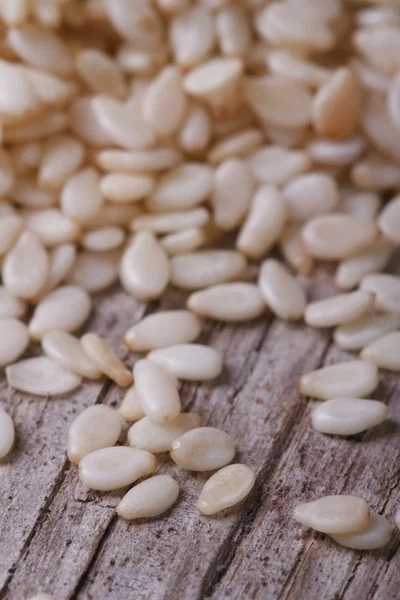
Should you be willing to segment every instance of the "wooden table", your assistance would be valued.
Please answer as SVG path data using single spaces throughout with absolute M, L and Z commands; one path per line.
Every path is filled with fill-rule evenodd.
M 383 514 L 392 522 L 400 501 L 399 470 L 400 375 L 384 373 L 375 397 L 389 402 L 390 419 L 380 427 L 350 438 L 329 437 L 314 431 L 310 425 L 310 410 L 315 403 L 299 394 L 297 384 L 301 374 L 327 364 L 351 358 L 332 345 L 329 334 L 267 317 L 240 327 L 207 323 L 201 340 L 223 352 L 226 370 L 217 382 L 205 385 L 183 384 L 181 390 L 184 409 L 199 412 L 205 424 L 224 429 L 237 440 L 237 460 L 253 466 L 257 474 L 256 485 L 248 499 L 225 514 L 212 518 L 200 516 L 194 506 L 207 475 L 181 471 L 164 456 L 160 457 L 160 472 L 170 472 L 181 485 L 180 500 L 169 512 L 155 520 L 128 523 L 116 517 L 115 507 L 123 493 L 86 493 L 78 480 L 77 470 L 66 458 L 66 439 L 70 422 L 85 408 L 99 402 L 117 408 L 125 392 L 109 382 L 87 383 L 68 397 L 49 399 L 31 398 L 8 389 L 3 379 L 1 386 L 1 402 L 13 417 L 19 439 L 10 463 L 0 465 L 1 502 L 0 549 L 1 599 L 25 600 L 42 589 L 61 598 L 93 600 L 194 600 L 199 598 L 243 600 L 251 599 L 336 600 L 388 600 L 400 598 L 400 572 L 399 531 L 395 529 L 391 543 L 375 552 L 358 552 L 338 546 L 328 538 L 296 524 L 291 517 L 291 509 L 299 502 L 330 494 L 349 493 L 364 497 L 376 512 Z M 123 332 L 148 311 L 182 306 L 185 298 L 172 290 L 159 306 L 143 306 L 116 289 L 96 300 L 96 310 L 88 328 L 102 334 L 131 366 L 137 358 L 122 347 Z M 321 298 L 333 292 L 332 279 L 324 268 L 316 272 L 309 284 L 311 299 Z M 399 256 L 394 264 L 400 273 Z

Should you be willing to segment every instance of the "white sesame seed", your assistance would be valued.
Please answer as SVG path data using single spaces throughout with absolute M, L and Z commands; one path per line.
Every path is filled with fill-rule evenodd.
M 132 382 L 132 376 L 118 357 L 103 339 L 95 333 L 88 333 L 81 337 L 81 343 L 84 351 L 96 367 L 122 387 L 128 387 Z
M 180 379 L 184 379 L 196 381 L 206 381 L 211 380 L 219 376 L 222 370 L 222 359 L 218 352 L 210 347 L 198 344 L 179 344 L 166 348 L 154 350 L 148 355 L 149 359 L 154 361 Z
M 380 424 L 388 417 L 388 407 L 382 402 L 367 399 L 351 398 L 339 398 L 329 400 L 320 405 L 312 411 L 311 417 L 313 428 L 322 433 L 337 435 L 353 435 Z
M 306 295 L 299 283 L 290 273 L 283 264 L 276 260 L 272 259 L 267 259 L 261 266 L 258 283 L 262 296 L 269 307 L 274 313 L 282 318 L 290 320 L 295 320 L 302 317 L 306 306 Z
M 179 493 L 179 484 L 168 474 L 154 476 L 138 484 L 127 493 L 120 502 L 117 507 L 117 512 L 119 516 L 127 520 L 139 518 L 149 518 L 158 516 L 168 510 L 177 500 Z
M 173 460 L 182 468 L 195 471 L 207 471 L 220 468 L 229 463 L 233 458 L 235 453 L 234 442 L 232 438 L 228 434 L 221 430 L 210 427 L 199 427 L 187 432 L 175 439 L 170 448 L 170 453 Z
M 147 416 L 139 420 L 130 427 L 128 434 L 128 442 L 130 446 L 142 449 L 154 453 L 158 453 L 167 451 L 175 439 L 179 437 L 188 431 L 201 426 L 201 420 L 200 416 L 194 413 L 181 413 L 175 419 L 165 422 L 158 422 L 151 419 Z
M 307 324 L 316 327 L 330 327 L 350 322 L 360 317 L 367 312 L 374 306 L 375 298 L 375 294 L 361 290 L 345 294 L 341 294 L 319 301 L 311 303 L 305 308 L 305 320 Z
M 242 464 L 233 464 L 222 468 L 216 473 L 210 477 L 203 487 L 198 500 L 197 505 L 198 511 L 205 515 L 211 515 L 230 507 L 233 506 L 247 497 L 254 485 L 255 481 L 255 474 L 251 468 Z
M 365 397 L 372 393 L 378 383 L 378 371 L 376 366 L 372 362 L 354 360 L 327 366 L 309 373 L 301 377 L 299 385 L 301 393 L 310 396 L 326 400 L 343 397 Z
M 135 388 L 139 396 L 141 406 L 146 415 L 152 420 L 159 422 L 169 421 L 174 419 L 179 415 L 181 408 L 181 404 L 178 392 L 175 385 L 163 368 L 153 361 L 147 359 L 143 359 L 136 362 L 133 371 L 135 382 Z
M 49 358 L 45 357 L 39 357 L 25 360 L 6 367 L 6 376 L 8 384 L 15 389 L 30 394 L 42 396 L 49 396 L 53 395 L 66 394 L 77 388 L 81 383 L 81 377 L 73 373 L 62 368 Z
M 121 488 L 132 484 L 138 479 L 154 472 L 157 466 L 157 460 L 155 456 L 145 451 L 127 447 L 120 446 L 118 447 L 109 447 L 93 451 L 82 458 L 79 463 L 79 476 L 82 483 L 88 488 L 100 491 L 108 491 Z
M 147 316 L 129 329 L 126 333 L 124 339 L 127 346 L 134 352 L 146 352 L 160 348 L 192 342 L 200 335 L 201 329 L 201 323 L 198 317 L 185 310 L 177 310 L 173 311 L 163 311 Z
M 370 515 L 370 509 L 366 501 L 355 496 L 347 495 L 325 496 L 315 501 L 298 505 L 293 512 L 293 518 L 297 521 L 318 531 L 330 534 L 348 534 L 360 531 L 368 526 Z
M 369 521 L 367 526 L 360 531 L 344 534 L 330 535 L 337 543 L 348 548 L 359 550 L 373 550 L 386 545 L 390 540 L 393 528 L 389 522 L 382 516 L 376 513 L 371 512 Z
M 75 418 L 70 427 L 68 433 L 68 442 L 67 451 L 68 457 L 74 464 L 78 464 L 83 457 L 99 449 L 111 447 L 117 442 L 121 432 L 122 424 L 122 420 L 118 413 L 106 406 L 102 405 L 94 405 L 86 409 Z

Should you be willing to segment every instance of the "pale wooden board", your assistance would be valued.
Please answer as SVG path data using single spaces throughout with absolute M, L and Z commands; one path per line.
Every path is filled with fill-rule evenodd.
M 228 326 L 207 323 L 201 340 L 223 352 L 226 368 L 217 382 L 205 385 L 184 384 L 181 388 L 183 407 L 201 413 L 205 424 L 223 428 L 237 439 L 237 460 L 251 465 L 257 473 L 256 486 L 247 501 L 215 518 L 199 517 L 194 505 L 207 475 L 180 471 L 166 456 L 160 456 L 160 471 L 170 472 L 181 484 L 180 500 L 166 515 L 151 521 L 127 523 L 115 517 L 115 506 L 125 491 L 111 494 L 86 493 L 78 481 L 76 469 L 66 460 L 65 449 L 68 426 L 80 410 L 99 401 L 118 407 L 125 391 L 109 384 L 86 383 L 71 397 L 37 400 L 7 390 L 3 381 L 0 398 L 15 420 L 19 439 L 10 464 L 0 465 L 1 520 L 0 525 L 0 598 L 22 600 L 42 589 L 63 598 L 106 600 L 229 598 L 333 600 L 391 600 L 399 597 L 400 579 L 399 531 L 394 534 L 391 544 L 379 551 L 361 553 L 341 548 L 325 537 L 305 529 L 291 520 L 290 511 L 297 502 L 332 493 L 359 493 L 391 521 L 400 502 L 399 469 L 400 376 L 385 373 L 375 396 L 389 402 L 391 420 L 370 432 L 347 439 L 324 436 L 312 430 L 309 415 L 314 403 L 297 393 L 299 375 L 322 364 L 348 358 L 330 343 L 329 334 L 266 317 L 244 326 Z M 147 311 L 157 310 L 158 306 L 143 307 L 117 289 L 98 300 L 96 313 L 89 327 L 104 335 L 130 365 L 138 358 L 122 348 L 123 331 Z M 308 284 L 311 298 L 319 298 L 333 292 L 331 276 L 321 269 Z M 163 301 L 162 308 L 183 306 L 184 297 L 172 289 Z

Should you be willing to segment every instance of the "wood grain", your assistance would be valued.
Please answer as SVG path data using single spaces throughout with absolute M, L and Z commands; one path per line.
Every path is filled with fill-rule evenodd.
M 297 502 L 332 493 L 353 493 L 364 497 L 374 509 L 391 520 L 400 502 L 399 426 L 400 422 L 400 377 L 384 373 L 375 397 L 384 399 L 390 406 L 390 420 L 369 432 L 346 439 L 322 435 L 310 428 L 310 411 L 314 403 L 298 393 L 297 383 L 302 372 L 349 357 L 331 345 L 329 334 L 267 317 L 239 327 L 207 323 L 202 340 L 223 352 L 226 369 L 217 382 L 205 385 L 184 384 L 181 388 L 183 407 L 200 413 L 205 424 L 222 428 L 237 439 L 237 460 L 253 466 L 257 474 L 256 486 L 247 500 L 223 514 L 212 518 L 200 516 L 194 506 L 207 475 L 182 472 L 164 455 L 160 458 L 160 472 L 170 472 L 179 482 L 182 490 L 177 505 L 159 519 L 129 523 L 115 517 L 115 506 L 124 491 L 111 494 L 87 493 L 79 483 L 76 470 L 65 458 L 67 427 L 80 410 L 99 401 L 117 407 L 125 392 L 108 383 L 86 383 L 76 394 L 61 399 L 39 400 L 8 391 L 3 381 L 0 396 L 17 425 L 18 441 L 11 464 L 1 465 L 0 598 L 23 600 L 42 589 L 59 597 L 84 600 L 195 599 L 276 599 L 389 600 L 398 598 L 400 582 L 399 533 L 395 532 L 389 545 L 380 551 L 360 553 L 343 548 L 295 523 L 289 514 Z M 90 327 L 105 336 L 130 365 L 137 357 L 122 350 L 122 333 L 146 311 L 157 310 L 159 306 L 144 307 L 117 290 L 98 299 L 96 313 Z M 330 273 L 321 269 L 308 284 L 311 298 L 322 298 L 333 291 Z M 163 301 L 162 308 L 183 306 L 184 297 L 172 289 Z

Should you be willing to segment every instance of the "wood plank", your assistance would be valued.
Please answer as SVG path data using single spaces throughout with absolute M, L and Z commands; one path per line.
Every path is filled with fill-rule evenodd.
M 179 480 L 182 490 L 180 502 L 170 513 L 154 521 L 141 523 L 126 523 L 121 520 L 115 521 L 90 570 L 75 598 L 137 599 L 142 598 L 200 598 L 204 583 L 217 570 L 221 560 L 248 520 L 254 518 L 259 505 L 259 488 L 254 492 L 244 506 L 235 508 L 229 515 L 212 518 L 200 517 L 195 508 L 196 500 L 207 475 L 185 473 L 170 465 L 168 469 Z M 318 365 L 327 343 L 327 337 L 311 330 L 305 334 L 302 328 L 275 322 L 265 340 L 260 340 L 258 326 L 248 335 L 247 328 L 241 329 L 226 327 L 216 335 L 213 345 L 222 345 L 226 350 L 226 363 L 234 382 L 209 389 L 201 385 L 191 408 L 202 412 L 206 424 L 223 428 L 238 440 L 238 459 L 251 465 L 258 471 L 271 471 L 304 405 L 300 402 L 294 383 L 302 371 Z
M 312 403 L 297 393 L 297 380 L 302 373 L 319 365 L 328 347 L 328 336 L 306 328 L 263 319 L 240 327 L 207 323 L 202 339 L 224 352 L 226 368 L 218 382 L 200 386 L 186 384 L 181 387 L 184 407 L 201 413 L 206 424 L 221 427 L 238 439 L 237 459 L 252 465 L 258 474 L 255 490 L 244 504 L 213 518 L 200 517 L 193 506 L 207 475 L 184 473 L 162 456 L 160 472 L 167 471 L 177 478 L 181 486 L 181 496 L 177 506 L 157 520 L 128 523 L 115 518 L 114 507 L 123 493 L 105 494 L 87 493 L 78 482 L 76 469 L 66 463 L 53 479 L 52 495 L 31 528 L 3 598 L 22 600 L 42 588 L 63 598 L 107 600 L 198 598 L 300 598 L 307 589 L 307 600 L 326 598 L 357 600 L 361 597 L 386 600 L 397 597 L 399 570 L 398 535 L 386 549 L 375 553 L 360 553 L 338 547 L 324 536 L 307 531 L 292 521 L 289 510 L 299 501 L 344 490 L 362 495 L 391 520 L 399 501 L 399 472 L 397 443 L 400 414 L 394 402 L 400 390 L 397 375 L 385 375 L 377 394 L 389 399 L 393 420 L 361 436 L 345 439 L 324 436 L 310 429 L 309 416 Z M 329 272 L 320 271 L 310 283 L 312 298 L 325 297 L 333 288 Z M 112 302 L 117 322 L 108 321 L 106 328 L 121 337 L 127 323 L 119 325 L 126 317 L 132 322 L 138 316 L 119 314 L 119 299 Z M 112 385 L 100 400 L 112 406 L 119 404 L 124 392 Z M 184 296 L 170 289 L 161 308 L 182 306 Z M 331 346 L 325 361 L 335 362 L 344 356 Z M 63 424 L 63 448 L 59 452 L 64 453 L 67 424 Z M 129 363 L 137 357 L 130 355 Z
M 374 510 L 384 514 L 393 523 L 394 505 L 400 502 L 398 447 L 398 428 L 400 424 L 400 407 L 398 402 L 400 383 L 397 375 L 385 375 L 375 395 L 389 402 L 391 418 L 379 427 L 360 435 L 344 438 L 320 434 L 310 427 L 310 412 L 314 402 L 308 400 L 306 409 L 296 428 L 292 442 L 283 455 L 271 480 L 266 482 L 262 494 L 261 509 L 246 538 L 234 555 L 221 581 L 210 582 L 211 598 L 234 598 L 238 597 L 263 598 L 300 598 L 307 589 L 307 600 L 318 600 L 322 598 L 342 599 L 344 591 L 346 600 L 369 598 L 369 591 L 377 585 L 391 555 L 398 553 L 399 537 L 396 533 L 391 543 L 379 551 L 362 553 L 340 547 L 328 538 L 296 524 L 291 517 L 291 511 L 297 503 L 336 493 L 349 493 L 364 497 Z M 331 347 L 326 360 L 327 364 L 346 358 L 336 347 Z M 392 590 L 400 585 L 400 572 L 395 577 L 392 569 Z M 364 581 L 364 593 L 360 589 L 360 581 Z M 356 573 L 362 573 L 357 582 Z M 396 598 L 388 594 L 387 598 Z
M 44 398 L 33 397 L 8 389 L 3 379 L 0 394 L 1 401 L 12 417 L 16 426 L 17 442 L 11 461 L 0 465 L 1 488 L 0 493 L 0 504 L 3 508 L 0 515 L 0 583 L 3 594 L 21 556 L 27 553 L 33 534 L 40 525 L 60 486 L 69 467 L 65 452 L 67 431 L 70 423 L 83 409 L 99 400 L 109 386 L 108 381 L 96 382 L 87 382 L 75 392 L 63 397 L 49 400 Z M 128 325 L 138 319 L 145 309 L 144 305 L 135 302 L 119 290 L 98 298 L 94 314 L 87 328 L 94 329 L 106 338 L 115 349 L 124 357 L 127 353 L 121 343 L 123 333 Z

